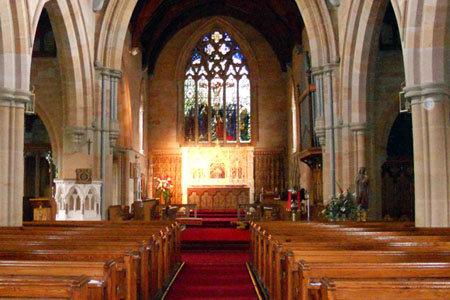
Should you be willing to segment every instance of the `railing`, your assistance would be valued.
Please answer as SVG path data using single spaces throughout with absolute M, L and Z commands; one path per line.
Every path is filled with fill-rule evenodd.
M 191 210 L 193 213 L 193 218 L 197 218 L 197 205 L 195 204 L 171 204 L 169 205 L 158 205 L 158 206 L 160 213 L 162 219 L 173 219 L 179 217 L 187 218 L 191 218 Z

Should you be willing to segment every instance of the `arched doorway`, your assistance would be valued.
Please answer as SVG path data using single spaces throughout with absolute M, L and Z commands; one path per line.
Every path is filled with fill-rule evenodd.
M 47 10 L 44 8 L 41 13 L 37 28 L 33 46 L 30 82 L 35 95 L 34 103 L 27 110 L 24 120 L 24 184 L 23 221 L 31 221 L 33 218 L 33 213 L 29 203 L 29 199 L 38 198 L 52 198 L 54 195 L 54 185 L 53 181 L 56 176 L 57 169 L 54 162 L 57 149 L 51 145 L 56 139 L 54 128 L 50 128 L 55 122 L 54 115 L 60 115 L 62 108 L 61 104 L 59 66 L 56 43 L 52 26 Z
M 387 159 L 382 168 L 382 214 L 384 218 L 388 217 L 398 220 L 414 220 L 414 178 L 413 155 L 412 116 L 408 113 L 403 113 L 398 115 L 391 129 L 386 150 L 387 152 Z
M 53 180 L 56 174 L 56 169 L 54 164 L 49 136 L 44 124 L 37 114 L 25 115 L 24 158 L 24 205 L 23 207 L 24 213 L 23 217 L 24 221 L 31 221 L 33 218 L 32 210 L 29 204 L 29 199 L 36 198 L 51 198 L 53 194 Z

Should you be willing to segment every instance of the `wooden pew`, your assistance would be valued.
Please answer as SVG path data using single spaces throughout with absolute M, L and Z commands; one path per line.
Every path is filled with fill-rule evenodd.
M 298 300 L 315 299 L 320 299 L 320 295 L 321 279 L 325 277 L 332 278 L 352 278 L 374 278 L 378 279 L 383 278 L 394 278 L 409 277 L 414 278 L 433 277 L 448 278 L 450 281 L 450 262 L 444 263 L 421 263 L 415 262 L 393 263 L 386 262 L 376 263 L 367 263 L 343 262 L 339 263 L 319 262 L 307 262 L 303 260 L 299 264 L 299 294 Z
M 40 261 L 0 261 L 0 276 L 9 275 L 50 276 L 76 276 L 87 275 L 90 279 L 88 283 L 88 299 L 93 300 L 119 300 L 117 293 L 116 262 L 112 260 L 105 262 L 86 262 Z
M 89 278 L 85 276 L 72 277 L 54 276 L 33 276 L 11 275 L 2 275 L 0 278 L 0 298 L 5 299 L 30 299 L 34 298 L 41 299 L 57 299 L 86 300 L 88 299 L 88 286 Z
M 30 228 L 37 229 L 40 227 L 49 227 L 56 228 L 56 230 L 65 231 L 64 228 L 71 230 L 75 229 L 96 227 L 101 228 L 135 228 L 138 232 L 142 232 L 143 229 L 164 229 L 169 241 L 170 252 L 173 253 L 171 260 L 171 265 L 177 267 L 181 260 L 181 248 L 180 233 L 181 224 L 178 222 L 143 221 L 118 221 L 116 222 L 106 221 L 53 221 L 51 222 L 24 222 L 25 229 Z
M 109 249 L 117 246 L 130 250 L 139 251 L 141 266 L 140 278 L 141 294 L 145 294 L 147 289 L 151 295 L 154 295 L 162 288 L 163 282 L 161 278 L 159 281 L 158 277 L 162 278 L 163 274 L 162 250 L 158 243 L 151 244 L 151 248 L 147 247 L 148 244 L 144 238 L 135 239 L 135 237 L 125 236 L 121 237 L 109 236 L 83 235 L 84 236 L 74 235 L 70 236 L 58 235 L 51 233 L 30 234 L 30 232 L 23 232 L 19 234 L 10 235 L 0 234 L 0 241 L 5 241 L 9 246 L 14 245 L 19 248 L 22 245 L 34 246 L 36 248 L 40 248 L 39 245 L 54 245 L 53 248 L 60 249 L 68 249 L 68 245 L 76 245 L 82 249 L 90 249 L 97 248 Z M 0 249 L 3 247 L 0 242 Z
M 274 242 L 275 246 L 269 247 L 269 252 L 267 257 L 260 266 L 262 270 L 262 280 L 268 289 L 271 295 L 277 288 L 272 286 L 280 279 L 273 276 L 287 270 L 282 269 L 282 261 L 287 259 L 284 250 L 288 249 L 293 251 L 298 250 L 309 250 L 313 251 L 332 250 L 344 250 L 348 251 L 357 250 L 361 251 L 366 250 L 397 251 L 401 250 L 411 252 L 425 252 L 431 248 L 435 251 L 441 250 L 443 251 L 450 250 L 450 243 L 445 241 L 437 241 L 429 243 L 415 243 L 412 241 L 408 243 L 386 243 L 383 241 L 378 241 L 376 242 L 368 240 L 364 242 L 356 242 L 352 240 L 351 241 L 337 242 L 332 241 L 328 242 L 315 242 L 311 243 L 305 242 L 277 244 Z M 290 262 L 291 264 L 290 271 L 292 267 L 301 257 L 293 257 L 294 262 Z M 291 273 L 287 273 L 287 280 L 290 280 Z M 269 263 L 274 261 L 274 264 Z
M 332 279 L 322 278 L 321 296 L 320 300 L 358 300 L 362 299 L 367 300 L 431 300 L 450 299 L 450 279 L 428 278 L 421 278 L 417 279 L 413 278 L 372 279 Z
M 134 263 L 127 268 L 122 267 L 124 259 L 119 260 L 119 264 L 124 273 L 120 279 L 130 281 L 126 286 L 129 293 L 129 297 L 138 297 L 132 296 L 134 289 L 135 282 L 139 284 L 140 289 L 139 292 L 144 296 L 148 296 L 150 292 L 149 282 L 149 273 L 148 266 L 151 265 L 150 260 L 150 249 L 145 242 L 127 242 L 123 241 L 115 242 L 108 241 L 108 236 L 102 237 L 97 240 L 91 240 L 87 241 L 84 235 L 80 237 L 77 235 L 77 239 L 66 239 L 62 241 L 56 241 L 52 239 L 45 241 L 12 241 L 7 239 L 8 243 L 0 244 L 0 249 L 7 250 L 19 250 L 24 248 L 30 250 L 73 250 L 88 251 L 107 252 L 111 250 L 115 250 L 127 252 L 132 251 Z M 120 290 L 124 291 L 125 286 Z M 86 259 L 89 260 L 89 255 Z M 159 262 L 160 266 L 163 263 Z M 50 238 L 54 237 L 52 234 Z
M 449 229 L 435 231 L 411 229 L 403 226 L 400 231 L 391 226 L 383 228 L 378 225 L 364 226 L 357 228 L 347 228 L 340 225 L 331 225 L 304 223 L 288 223 L 284 228 L 282 223 L 273 222 L 276 226 L 265 226 L 273 229 L 268 230 L 270 235 L 257 224 L 252 224 L 252 261 L 271 296 L 275 295 L 274 299 L 294 299 L 295 295 L 293 291 L 295 274 L 292 263 L 299 258 L 295 252 L 287 253 L 281 251 L 297 247 L 304 250 L 318 251 L 328 259 L 331 252 L 324 253 L 325 249 L 335 249 L 338 260 L 342 251 L 367 250 L 381 250 L 380 255 L 387 254 L 386 250 L 404 250 L 403 256 L 393 255 L 392 251 L 388 255 L 392 261 L 425 260 L 441 260 L 448 261 L 448 254 L 438 252 L 438 256 L 427 256 L 425 251 L 431 248 L 435 250 L 450 250 L 448 240 Z M 283 237 L 290 242 L 275 245 L 278 257 L 273 258 L 269 249 L 270 237 L 275 230 L 277 238 Z M 275 271 L 271 268 L 272 260 L 276 266 Z M 281 295 L 281 288 L 288 291 Z M 364 251 L 360 251 L 359 255 L 368 254 Z M 410 255 L 409 252 L 416 252 L 417 255 Z M 284 282 L 283 286 L 279 286 L 278 282 Z M 281 278 L 282 272 L 286 278 Z M 433 236 L 426 236 L 430 232 Z M 323 242 L 324 238 L 330 242 Z M 282 261 L 287 262 L 282 266 Z M 306 255 L 305 251 L 301 255 Z M 343 241 L 338 241 L 343 238 Z
M 138 238 L 146 238 L 143 236 L 136 236 L 136 234 L 142 235 L 148 233 L 153 233 L 158 232 L 162 224 L 153 223 L 154 229 L 138 226 L 134 222 L 126 224 L 117 222 L 118 223 L 108 224 L 111 222 L 86 222 L 94 225 L 94 229 L 85 225 L 77 227 L 69 227 L 63 226 L 59 227 L 48 227 L 48 224 L 42 223 L 38 226 L 27 226 L 19 230 L 15 229 L 18 234 L 23 234 L 27 235 L 29 231 L 35 232 L 39 235 L 47 234 L 52 235 L 59 235 L 70 238 L 82 236 L 80 239 L 86 239 L 86 237 L 97 236 L 101 235 L 110 238 L 115 237 L 125 237 L 130 238 L 130 236 Z M 158 270 L 158 287 L 161 289 L 165 281 L 167 281 L 170 277 L 170 266 L 173 270 L 179 262 L 180 255 L 176 253 L 172 255 L 172 252 L 179 251 L 179 245 L 175 243 L 179 240 L 179 232 L 172 233 L 173 238 L 171 239 L 172 243 L 170 245 L 165 244 L 163 245 L 165 253 L 166 254 L 158 256 L 158 261 L 163 258 L 164 262 L 159 262 L 158 265 L 164 265 L 164 269 Z M 145 276 L 145 264 L 141 268 L 143 279 Z M 145 284 L 145 280 L 140 282 Z M 53 223 L 62 223 L 60 222 L 50 222 Z M 169 245 L 171 247 L 170 252 L 169 251 Z M 146 289 L 140 289 L 144 291 Z
M 320 237 L 315 236 L 310 234 L 310 232 L 302 228 L 303 231 L 307 231 L 305 237 L 305 232 L 298 233 L 298 232 L 281 231 L 282 234 L 290 236 L 294 239 L 299 238 L 298 235 L 303 235 L 300 239 L 309 239 L 314 240 L 323 239 L 328 240 L 336 235 L 341 235 L 349 229 L 339 229 L 340 226 L 329 226 L 329 228 L 320 223 L 319 225 L 306 223 L 299 223 L 304 227 L 312 227 L 308 230 L 319 230 Z M 253 242 L 252 249 L 252 261 L 255 266 L 256 264 L 261 271 L 265 270 L 261 266 L 261 262 L 256 260 L 266 257 L 267 245 L 267 237 L 260 238 L 264 235 L 264 231 L 260 236 L 257 243 Z M 394 238 L 389 236 L 393 234 L 398 235 L 398 233 L 384 232 L 381 233 L 377 232 L 360 232 L 350 227 L 348 234 L 353 236 L 359 235 L 363 238 L 368 238 L 372 239 L 375 237 L 378 239 L 387 241 Z M 280 239 L 272 229 L 269 237 Z M 436 237 L 435 240 L 450 240 L 448 235 L 444 237 Z M 297 223 L 286 224 L 291 227 L 297 227 Z M 410 240 L 403 239 L 397 242 L 412 242 Z M 323 230 L 327 230 L 329 234 L 325 238 L 326 232 Z M 255 241 L 255 235 L 252 233 L 253 241 Z M 426 241 L 430 240 L 430 237 L 423 236 L 428 239 Z M 416 240 L 417 237 L 413 236 Z M 318 229 L 313 227 L 319 227 Z M 384 237 L 380 237 L 381 234 Z M 396 239 L 402 239 L 400 238 L 395 238 Z
M 112 259 L 116 261 L 118 274 L 116 278 L 117 278 L 119 285 L 119 297 L 122 299 L 133 300 L 137 300 L 137 275 L 139 270 L 138 259 L 138 254 L 131 251 L 117 250 L 100 251 L 98 250 L 47 250 L 17 248 L 17 249 L 0 250 L 0 260 L 34 260 L 57 261 L 76 262 L 80 261 L 84 262 L 97 261 L 105 261 Z
M 403 262 L 450 262 L 450 252 L 415 252 L 411 253 L 406 250 L 402 251 L 368 250 L 359 251 L 351 250 L 347 251 L 343 250 L 326 250 L 320 251 L 316 250 L 304 251 L 292 251 L 288 250 L 285 258 L 282 262 L 281 272 L 286 275 L 281 278 L 277 272 L 275 275 L 274 284 L 280 282 L 282 286 L 275 284 L 275 291 L 281 290 L 284 291 L 279 299 L 287 299 L 291 300 L 296 298 L 296 289 L 300 288 L 299 283 L 298 262 L 302 260 L 309 262 L 318 262 L 337 263 L 341 262 L 348 263 L 381 263 L 390 262 L 394 263 Z
M 0 228 L 0 249 L 2 238 L 9 241 L 16 240 L 15 245 L 9 247 L 19 247 L 24 242 L 16 242 L 26 237 L 26 247 L 42 250 L 60 250 L 69 248 L 75 251 L 94 249 L 102 251 L 108 249 L 129 250 L 140 254 L 134 259 L 141 264 L 135 267 L 137 271 L 135 273 L 136 282 L 140 282 L 140 294 L 147 299 L 162 290 L 163 285 L 170 279 L 171 272 L 175 270 L 181 259 L 180 250 L 180 229 L 179 224 L 171 223 L 162 224 L 158 222 L 106 222 L 102 221 L 88 222 L 50 222 L 27 223 L 21 228 Z M 64 241 L 70 241 L 70 247 L 65 246 Z M 147 254 L 150 249 L 151 255 Z

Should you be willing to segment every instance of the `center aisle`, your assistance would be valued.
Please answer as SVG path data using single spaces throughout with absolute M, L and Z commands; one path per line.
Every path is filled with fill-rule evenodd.
M 195 247 L 196 251 L 190 250 L 184 250 L 182 254 L 182 259 L 185 264 L 164 300 L 177 300 L 181 299 L 192 300 L 211 300 L 215 299 L 224 300 L 258 300 L 257 296 L 245 263 L 249 261 L 249 254 L 248 250 L 242 250 L 234 244 L 230 249 L 230 243 L 235 242 L 241 246 L 244 241 L 249 242 L 248 231 L 225 228 L 214 228 L 213 232 L 208 228 L 189 228 L 182 232 L 181 239 L 183 243 L 202 242 Z M 235 241 L 232 240 L 234 235 Z

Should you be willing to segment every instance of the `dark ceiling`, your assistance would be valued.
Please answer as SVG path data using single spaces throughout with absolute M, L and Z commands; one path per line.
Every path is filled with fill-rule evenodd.
M 279 60 L 283 70 L 287 69 L 286 64 L 292 61 L 292 50 L 295 44 L 301 44 L 301 33 L 303 26 L 301 15 L 294 0 L 139 0 L 132 17 L 130 26 L 133 36 L 133 46 L 142 46 L 143 54 L 143 65 L 152 73 L 156 61 L 161 51 L 168 41 L 182 28 L 199 19 L 212 16 L 230 16 L 249 24 L 261 33 L 271 45 Z

